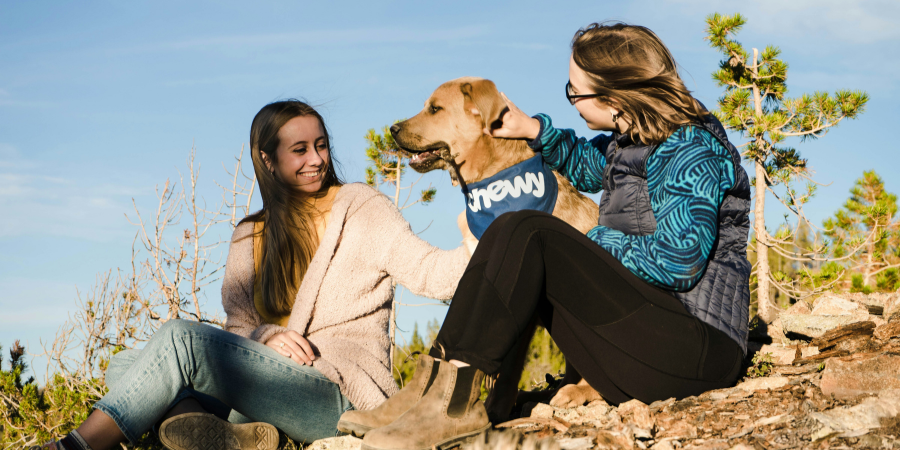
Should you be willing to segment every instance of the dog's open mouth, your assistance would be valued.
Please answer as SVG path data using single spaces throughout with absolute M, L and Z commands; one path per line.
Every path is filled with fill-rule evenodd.
M 410 159 L 410 165 L 416 164 L 420 164 L 428 162 L 440 158 L 440 155 L 438 153 L 440 149 L 434 150 L 427 150 L 419 153 L 415 153 Z
M 441 168 L 443 165 L 444 153 L 447 153 L 448 147 L 442 142 L 431 145 L 423 149 L 402 148 L 412 155 L 409 161 L 409 165 L 412 169 L 422 173 Z

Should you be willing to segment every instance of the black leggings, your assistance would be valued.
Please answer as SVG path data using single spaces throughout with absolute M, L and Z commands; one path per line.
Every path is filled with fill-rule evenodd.
M 635 398 L 647 403 L 671 397 L 681 398 L 732 385 L 738 378 L 743 357 L 742 348 L 728 336 L 691 315 L 671 292 L 651 285 L 632 273 L 614 257 L 584 235 L 558 218 L 537 211 L 520 211 L 502 215 L 486 230 L 458 286 L 432 351 L 433 355 L 465 362 L 489 374 L 495 374 L 534 316 L 538 316 L 566 357 L 588 383 L 613 405 Z

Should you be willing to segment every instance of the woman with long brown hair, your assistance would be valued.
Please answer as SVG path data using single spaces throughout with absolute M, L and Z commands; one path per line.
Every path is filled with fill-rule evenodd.
M 44 448 L 109 450 L 125 440 L 135 442 L 157 423 L 162 442 L 172 450 L 221 449 L 275 450 L 278 443 L 278 428 L 297 441 L 307 442 L 336 435 L 338 417 L 349 409 L 373 409 L 398 390 L 391 373 L 388 327 L 394 282 L 402 284 L 415 294 L 440 299 L 450 299 L 470 255 L 463 247 L 444 252 L 417 238 L 392 202 L 376 190 L 362 183 L 344 184 L 337 175 L 328 133 L 320 113 L 302 101 L 290 100 L 268 104 L 254 117 L 250 137 L 253 162 L 263 202 L 262 210 L 244 219 L 235 229 L 230 245 L 221 295 L 227 318 L 224 330 L 185 320 L 170 320 L 161 327 L 143 349 L 122 352 L 113 357 L 105 380 L 110 389 L 84 423 L 62 440 Z
M 585 236 L 561 220 L 539 211 L 519 211 L 500 216 L 487 228 L 458 286 L 431 353 L 425 385 L 410 384 L 380 407 L 405 411 L 390 424 L 364 432 L 363 450 L 419 450 L 449 447 L 491 427 L 483 404 L 478 400 L 482 376 L 495 373 L 536 314 L 582 379 L 611 404 L 637 399 L 644 402 L 695 395 L 706 390 L 726 387 L 736 381 L 747 346 L 750 266 L 746 254 L 749 220 L 749 183 L 737 149 L 729 142 L 721 124 L 689 93 L 678 74 L 675 60 L 660 39 L 646 27 L 618 24 L 593 24 L 578 31 L 573 39 L 566 96 L 592 130 L 612 131 L 586 140 L 571 130 L 554 128 L 548 115 L 529 117 L 507 100 L 509 111 L 502 116 L 502 126 L 484 131 L 496 137 L 529 140 L 529 145 L 580 191 L 603 192 L 598 225 Z M 342 417 L 340 428 L 354 431 L 354 424 L 371 422 L 370 412 L 353 412 Z

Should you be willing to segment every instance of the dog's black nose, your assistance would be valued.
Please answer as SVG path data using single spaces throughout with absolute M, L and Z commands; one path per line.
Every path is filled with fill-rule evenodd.
M 401 130 L 399 123 L 395 123 L 390 127 L 390 131 L 392 135 L 394 135 L 398 134 Z

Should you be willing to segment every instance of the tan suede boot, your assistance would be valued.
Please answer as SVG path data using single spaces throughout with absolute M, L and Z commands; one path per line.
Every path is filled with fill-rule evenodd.
M 347 411 L 341 416 L 337 425 L 338 430 L 362 438 L 370 430 L 388 425 L 418 403 L 437 374 L 437 366 L 433 357 L 421 353 L 418 358 L 418 363 L 412 379 L 401 391 L 391 397 L 376 408 L 368 411 Z
M 161 441 L 168 449 L 175 450 L 276 450 L 279 442 L 278 430 L 272 425 L 265 423 L 232 424 L 208 413 L 186 413 L 169 418 L 162 423 L 159 429 L 159 436 Z
M 485 373 L 473 367 L 459 368 L 445 361 L 438 361 L 438 374 L 433 383 L 417 404 L 389 425 L 372 430 L 366 434 L 360 450 L 430 450 L 434 447 L 440 450 L 452 447 L 465 442 L 491 427 L 484 405 L 479 399 L 481 384 Z

